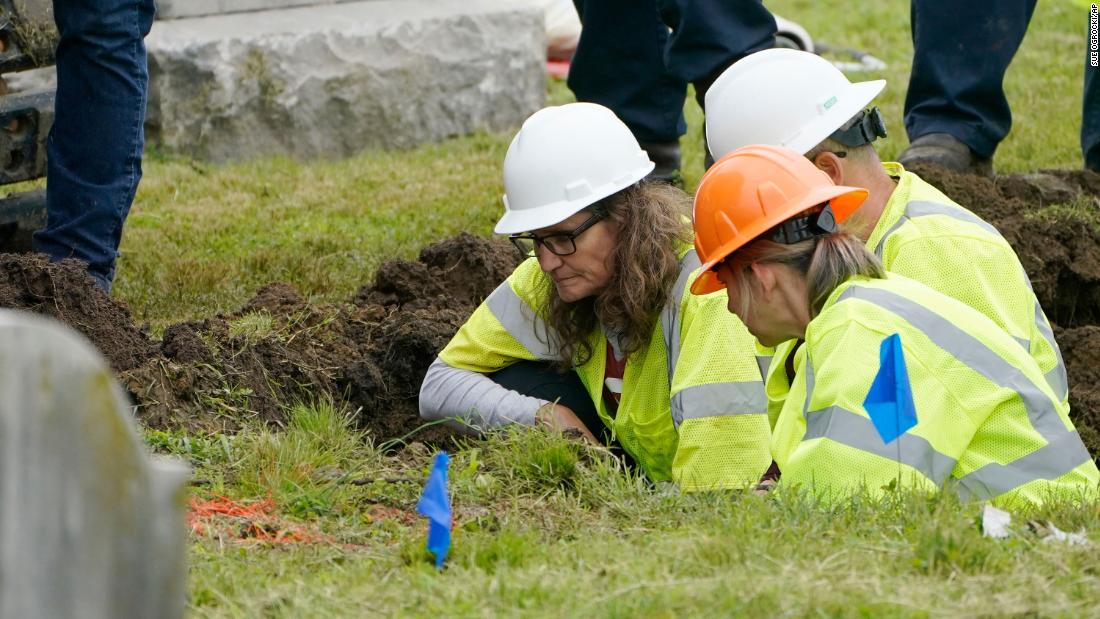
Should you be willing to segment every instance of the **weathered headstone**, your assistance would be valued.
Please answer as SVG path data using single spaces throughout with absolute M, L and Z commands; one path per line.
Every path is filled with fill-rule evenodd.
M 284 154 L 301 157 L 343 157 L 374 147 L 406 147 L 482 130 L 503 130 L 517 125 L 545 102 L 545 37 L 542 11 L 531 4 L 489 0 L 379 0 L 331 5 L 158 21 L 146 41 L 150 56 L 150 97 L 147 121 L 148 140 L 167 149 L 214 161 L 237 160 L 259 155 Z
M 177 618 L 182 615 L 185 598 L 185 533 L 183 496 L 188 467 L 175 461 L 151 460 L 137 434 L 126 397 L 115 382 L 108 365 L 87 341 L 66 326 L 35 315 L 4 310 L 0 312 L 0 618 L 53 619 Z

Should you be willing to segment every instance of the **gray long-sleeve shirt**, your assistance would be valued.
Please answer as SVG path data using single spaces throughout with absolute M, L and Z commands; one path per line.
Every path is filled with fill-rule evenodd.
M 419 396 L 420 416 L 426 420 L 457 418 L 478 429 L 490 429 L 514 423 L 534 426 L 536 422 L 536 411 L 549 401 L 524 395 L 501 386 L 482 373 L 452 367 L 437 357 L 429 368 L 422 384 Z

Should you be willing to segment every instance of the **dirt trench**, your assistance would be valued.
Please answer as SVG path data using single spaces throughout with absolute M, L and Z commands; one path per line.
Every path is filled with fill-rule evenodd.
M 508 242 L 463 234 L 426 247 L 416 261 L 389 261 L 380 268 L 373 283 L 364 286 L 343 304 L 310 304 L 290 285 L 275 282 L 260 289 L 253 298 L 233 313 L 170 325 L 157 343 L 135 325 L 126 306 L 102 293 L 76 262 L 48 263 L 39 256 L 0 254 L 0 307 L 28 310 L 51 315 L 77 329 L 105 354 L 132 398 L 140 420 L 152 428 L 231 432 L 252 420 L 281 425 L 288 404 L 329 399 L 348 407 L 377 443 L 403 437 L 421 428 L 416 397 L 426 368 L 472 311 L 518 264 L 518 255 Z M 414 439 L 437 444 L 453 435 L 451 430 L 439 425 L 417 431 Z
M 377 444 L 416 432 L 415 440 L 437 443 L 453 435 L 443 425 L 420 429 L 416 397 L 427 366 L 482 299 L 507 277 L 518 261 L 517 253 L 504 241 L 463 234 L 425 247 L 417 260 L 385 262 L 372 281 L 341 304 L 308 304 L 292 286 L 276 282 L 267 286 L 234 313 L 171 325 L 158 343 L 134 324 L 127 307 L 99 291 L 76 263 L 49 264 L 34 256 L 0 255 L 0 306 L 45 313 L 72 325 L 103 351 L 134 401 L 139 418 L 150 427 L 232 432 L 251 418 L 277 425 L 283 422 L 287 403 L 328 399 L 347 405 Z M 1016 250 L 1056 331 L 1069 372 L 1072 414 L 1093 455 L 1100 455 L 1100 227 L 1094 223 L 1100 210 L 1100 174 L 1072 171 L 1054 171 L 989 179 L 952 174 L 936 168 L 919 168 L 916 172 L 999 228 Z M 1073 203 L 1075 209 L 1038 210 L 1052 203 Z

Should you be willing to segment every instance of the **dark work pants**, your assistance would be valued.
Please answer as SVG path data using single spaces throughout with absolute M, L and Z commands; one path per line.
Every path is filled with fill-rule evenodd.
M 965 143 L 981 157 L 991 157 L 1011 128 L 1011 112 L 1003 90 L 1003 77 L 1023 39 L 1037 0 L 911 0 L 911 13 L 914 56 L 911 76 L 904 107 L 904 121 L 910 141 L 930 133 L 948 133 Z
M 774 47 L 775 20 L 760 0 L 574 0 L 582 23 L 582 33 L 570 69 L 568 85 L 579 101 L 594 102 L 611 108 L 641 142 L 673 142 L 686 132 L 683 110 L 687 85 L 694 83 L 700 103 L 708 87 L 726 67 L 747 54 Z
M 572 410 L 594 436 L 598 438 L 630 469 L 634 469 L 636 465 L 632 457 L 613 439 L 611 431 L 602 421 L 591 398 L 576 373 L 572 371 L 563 373 L 559 372 L 546 362 L 523 361 L 488 375 L 497 384 L 522 394 L 550 401 L 556 401 Z
M 575 372 L 559 372 L 546 362 L 522 361 L 487 376 L 496 383 L 506 388 L 528 396 L 550 401 L 556 401 L 572 410 L 594 436 L 602 438 L 606 444 L 610 437 L 610 433 L 600 418 L 593 402 L 583 384 Z
M 54 122 L 47 141 L 47 226 L 34 237 L 34 250 L 48 254 L 52 260 L 74 257 L 87 263 L 89 272 L 101 287 L 109 291 L 123 227 L 141 177 L 148 76 L 144 38 L 150 30 L 155 11 L 154 0 L 54 0 L 54 17 L 60 36 L 56 54 L 57 85 Z

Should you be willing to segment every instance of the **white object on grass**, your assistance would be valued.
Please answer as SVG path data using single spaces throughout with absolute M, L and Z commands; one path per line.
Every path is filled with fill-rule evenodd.
M 1003 539 L 1009 537 L 1010 533 L 1008 528 L 1011 522 L 1011 514 L 986 503 L 983 509 L 982 520 L 983 534 L 988 537 Z
M 1048 523 L 1047 527 L 1049 531 L 1049 535 L 1042 539 L 1046 542 L 1063 542 L 1070 545 L 1087 545 L 1089 542 L 1084 529 L 1074 533 L 1065 532 L 1059 529 L 1051 523 Z

